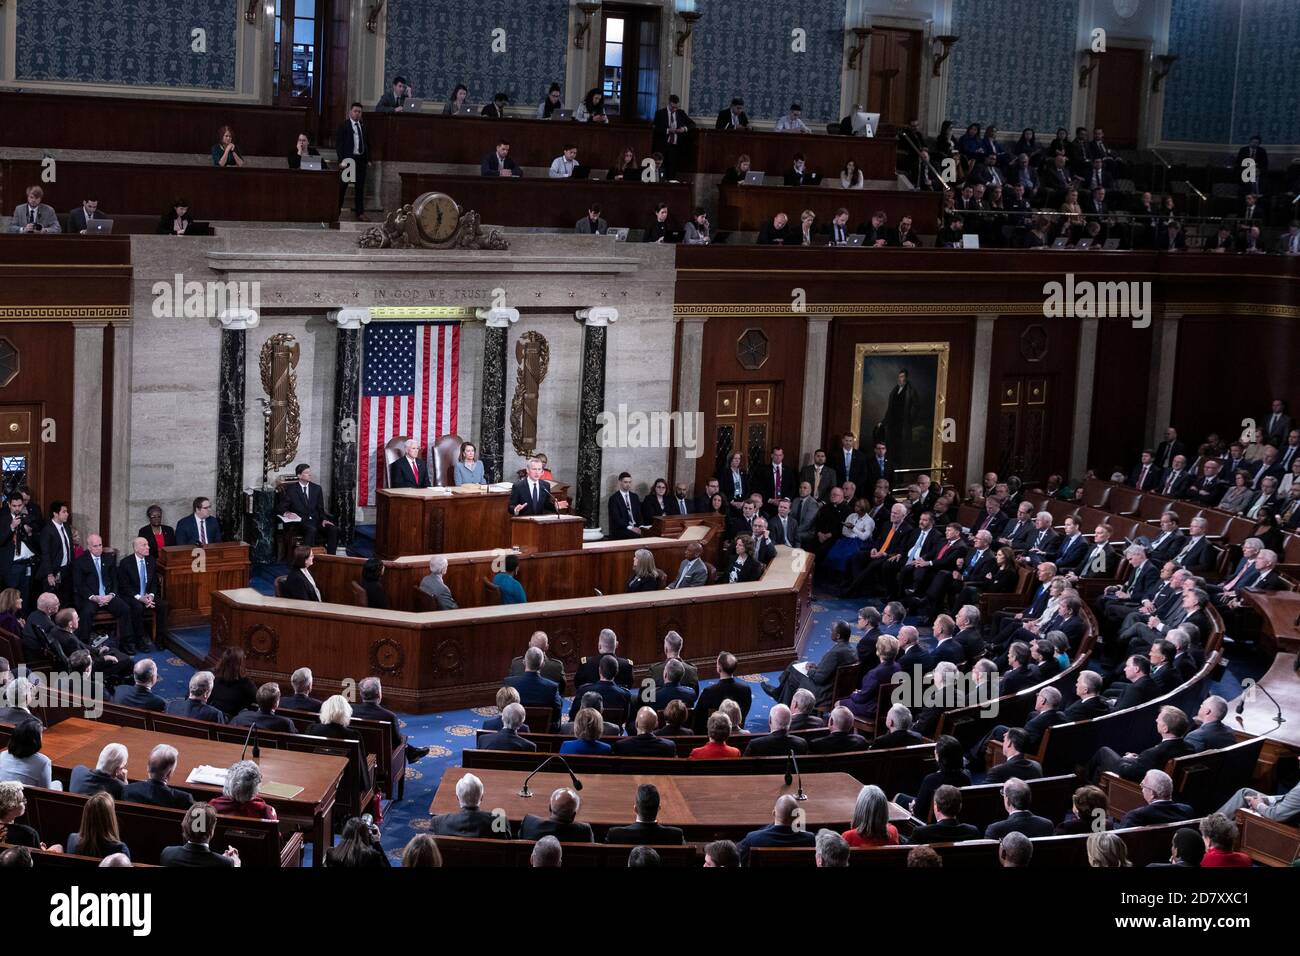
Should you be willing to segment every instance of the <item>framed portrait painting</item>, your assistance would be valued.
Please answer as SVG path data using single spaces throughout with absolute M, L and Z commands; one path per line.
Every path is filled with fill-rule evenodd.
M 909 483 L 922 472 L 937 472 L 942 466 L 942 437 L 946 406 L 949 348 L 948 342 L 929 343 L 857 343 L 855 350 L 852 420 L 861 447 L 868 456 L 875 441 L 884 441 L 899 483 Z

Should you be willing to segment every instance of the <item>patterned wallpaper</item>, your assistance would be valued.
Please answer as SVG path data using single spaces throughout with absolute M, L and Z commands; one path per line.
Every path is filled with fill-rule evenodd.
M 698 6 L 705 14 L 693 30 L 689 109 L 695 115 L 715 114 L 739 94 L 745 101 L 750 120 L 774 120 L 787 112 L 792 101 L 801 103 L 804 121 L 816 132 L 816 123 L 839 119 L 841 66 L 844 56 L 845 4 L 840 0 L 708 0 Z M 792 29 L 804 29 L 806 37 L 805 53 L 792 52 Z
M 1255 131 L 1261 134 L 1266 144 L 1300 144 L 1300 72 L 1296 66 L 1296 52 L 1300 47 L 1300 4 L 1293 0 L 1250 0 L 1243 4 L 1241 54 L 1237 66 L 1235 108 L 1232 144 L 1244 144 Z
M 385 57 L 385 92 L 393 75 L 403 74 L 421 99 L 443 101 L 458 81 L 469 88 L 470 103 L 482 106 L 498 91 L 507 92 L 512 106 L 539 104 L 552 82 L 564 83 L 567 48 L 568 4 L 566 0 L 388 0 Z M 505 52 L 492 53 L 493 30 L 505 29 Z M 565 101 L 576 103 L 586 91 L 565 91 Z
M 948 114 L 958 136 L 970 122 L 992 123 L 1005 132 L 1030 126 L 1050 138 L 1056 127 L 1070 124 L 1079 0 L 952 0 L 952 33 L 960 38 L 944 68 L 948 71 Z
M 236 34 L 237 0 L 17 0 L 17 17 L 15 71 L 17 80 L 53 81 L 234 90 L 236 81 Z M 206 53 L 191 52 L 191 30 L 196 27 L 206 30 Z
M 1166 140 L 1214 143 L 1228 143 L 1233 106 L 1234 70 L 1237 54 L 1240 0 L 1173 0 L 1170 16 L 1169 50 L 1179 57 L 1165 81 L 1162 138 Z

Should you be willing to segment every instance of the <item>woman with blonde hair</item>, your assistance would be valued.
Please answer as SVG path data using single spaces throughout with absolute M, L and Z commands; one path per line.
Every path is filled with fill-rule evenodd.
M 573 724 L 574 739 L 565 742 L 560 749 L 560 754 L 595 755 L 606 755 L 612 752 L 611 745 L 600 740 L 603 727 L 603 714 L 593 708 L 583 707 L 577 714 Z
M 1128 867 L 1132 865 L 1128 858 L 1126 846 L 1120 836 L 1111 831 L 1093 832 L 1088 836 L 1086 849 L 1089 866 L 1115 868 Z
M 642 548 L 635 551 L 633 561 L 633 574 L 627 586 L 628 592 L 653 591 L 662 589 L 663 585 L 652 552 L 647 549 Z
M 739 704 L 728 697 L 720 703 L 716 712 L 725 714 L 731 722 L 731 734 L 736 735 L 746 735 L 750 734 L 743 726 L 744 721 Z

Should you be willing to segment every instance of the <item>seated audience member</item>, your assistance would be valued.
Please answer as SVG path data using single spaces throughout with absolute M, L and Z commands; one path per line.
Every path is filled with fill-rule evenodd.
M 701 207 L 696 207 L 693 211 L 691 220 L 686 224 L 682 244 L 687 245 L 705 245 L 710 244 L 711 240 L 710 224 L 706 210 Z
M 546 820 L 530 814 L 524 815 L 517 838 L 527 840 L 541 840 L 545 837 L 552 837 L 561 842 L 576 842 L 593 843 L 594 837 L 590 825 L 576 820 L 581 807 L 581 798 L 573 789 L 559 788 L 552 792 L 548 805 L 550 815 Z
M 314 554 L 311 548 L 306 546 L 299 546 L 294 549 L 289 572 L 283 582 L 279 596 L 295 600 L 321 602 L 322 598 L 319 588 L 309 570 L 314 562 Z
M 496 732 L 478 739 L 477 749 L 494 750 L 535 751 L 538 745 L 520 736 L 526 713 L 523 706 L 518 703 L 510 703 L 503 708 L 500 719 L 502 727 Z
M 1217 812 L 1230 820 L 1234 818 L 1237 810 L 1245 807 L 1267 819 L 1293 825 L 1300 823 L 1300 784 L 1296 784 L 1285 794 L 1274 796 L 1265 795 L 1247 787 L 1239 789 Z
M 507 706 L 513 703 L 520 703 L 520 693 L 512 686 L 503 686 L 497 689 L 495 697 L 495 705 L 497 709 L 497 716 L 484 718 L 481 729 L 488 731 L 498 731 L 502 729 L 503 725 L 501 714 Z M 520 728 L 520 732 L 528 732 L 528 727 L 525 725 Z
M 609 168 L 605 180 L 612 181 L 636 182 L 641 179 L 641 168 L 636 158 L 635 151 L 629 146 L 625 146 L 619 153 Z
M 552 722 L 558 722 L 562 705 L 559 687 L 555 682 L 542 676 L 542 672 L 548 661 L 540 646 L 531 646 L 524 656 L 524 672 L 517 676 L 507 677 L 505 684 L 516 691 L 520 703 L 524 706 L 549 707 L 552 712 Z
M 681 660 L 673 658 L 666 662 L 663 672 L 664 683 L 656 688 L 652 696 L 642 692 L 641 698 L 649 696 L 657 708 L 662 708 L 673 700 L 681 700 L 689 706 L 693 706 L 697 696 L 696 690 L 683 682 L 686 673 L 684 664 Z M 633 703 L 638 699 L 634 697 Z
M 211 153 L 212 165 L 225 168 L 242 167 L 245 163 L 234 141 L 233 127 L 226 125 L 218 129 L 218 143 L 212 147 Z
M 960 822 L 959 817 L 962 803 L 961 792 L 957 786 L 949 784 L 940 785 L 934 792 L 933 801 L 934 823 L 922 826 L 913 831 L 909 841 L 913 844 L 947 843 L 981 838 L 980 831 L 973 825 Z M 960 743 L 956 748 L 960 751 Z M 923 816 L 919 819 L 927 819 Z
M 710 710 L 716 710 L 722 700 L 727 699 L 735 700 L 739 704 L 743 716 L 747 719 L 752 702 L 752 691 L 747 683 L 734 679 L 737 663 L 735 656 L 726 651 L 721 651 L 715 663 L 720 678 L 712 685 L 702 690 L 694 710 L 696 717 L 696 733 L 703 732 Z
M 359 817 L 351 817 L 344 826 L 339 843 L 329 849 L 325 855 L 325 863 L 326 867 L 345 868 L 386 868 L 391 866 L 380 844 L 378 828 Z
M 677 242 L 681 235 L 670 216 L 668 204 L 660 202 L 655 207 L 652 219 L 644 231 L 643 242 L 673 243 Z
M 214 674 L 209 671 L 198 671 L 190 678 L 187 698 L 167 702 L 166 710 L 167 714 L 218 723 L 227 723 L 227 717 L 223 712 L 207 704 L 214 687 Z
M 803 738 L 790 734 L 790 727 L 792 716 L 790 708 L 782 704 L 776 704 L 769 712 L 769 734 L 751 740 L 746 750 L 746 755 L 751 757 L 778 756 L 792 753 L 801 755 L 808 753 L 808 744 Z
M 93 770 L 80 763 L 72 769 L 69 792 L 91 795 L 101 792 L 106 792 L 116 799 L 123 799 L 126 784 L 128 780 L 127 765 L 129 758 L 127 748 L 120 743 L 110 743 L 101 750 L 96 766 Z
M 270 681 L 258 688 L 255 707 L 240 712 L 230 722 L 232 726 L 255 727 L 260 730 L 295 733 L 297 729 L 290 719 L 276 714 L 281 698 L 279 685 Z
M 760 685 L 761 689 L 775 700 L 788 704 L 798 689 L 806 688 L 813 692 L 818 706 L 828 705 L 834 688 L 836 673 L 840 667 L 852 666 L 858 663 L 857 652 L 850 645 L 851 629 L 847 621 L 835 621 L 832 630 L 832 645 L 816 664 L 804 661 L 789 665 L 783 673 L 777 686 L 765 682 Z
M 500 604 L 506 605 L 527 603 L 527 597 L 524 589 L 518 580 L 518 571 L 519 559 L 518 555 L 511 553 L 506 555 L 503 570 L 496 573 L 491 581 L 500 592 Z
M 117 565 L 113 556 L 105 554 L 101 536 L 92 533 L 87 537 L 88 553 L 77 555 L 72 564 L 74 598 L 80 621 L 77 637 L 84 642 L 90 642 L 92 625 L 95 615 L 102 612 L 109 613 L 126 633 L 123 642 L 124 647 L 129 647 L 132 634 L 130 609 L 123 598 L 116 593 Z
M 1188 733 L 1184 739 L 1193 752 L 1200 752 L 1219 749 L 1231 746 L 1237 742 L 1235 734 L 1222 722 L 1228 711 L 1227 701 L 1221 696 L 1211 695 L 1203 701 L 1196 716 L 1199 727 Z M 1180 676 L 1176 683 L 1181 683 L 1186 679 Z
M 961 787 L 971 785 L 971 777 L 963 768 L 963 753 L 960 743 L 954 736 L 942 735 L 935 741 L 936 770 L 924 777 L 915 799 L 901 793 L 895 797 L 895 802 L 910 810 L 914 816 L 923 821 L 928 820 L 934 795 L 941 786 Z
M 555 111 L 562 108 L 562 89 L 559 83 L 551 83 L 546 98 L 539 104 L 536 115 L 536 119 L 550 119 Z
M 669 701 L 663 712 L 662 719 L 662 726 L 655 732 L 656 736 L 665 737 L 692 736 L 695 732 L 693 728 L 687 724 L 689 717 L 689 710 L 682 700 Z
M 703 557 L 703 547 L 697 542 L 692 542 L 687 545 L 684 558 L 676 574 L 668 583 L 668 589 L 703 586 L 709 583 L 709 568 Z
M 175 770 L 179 755 L 174 747 L 161 743 L 151 751 L 148 762 L 148 780 L 130 783 L 126 786 L 123 798 L 127 802 L 148 804 L 185 810 L 194 802 L 191 794 L 169 787 L 170 779 Z
M 412 94 L 412 89 L 403 76 L 398 75 L 393 78 L 390 91 L 385 92 L 376 103 L 375 111 L 380 113 L 393 112 L 403 112 L 407 106 L 407 100 Z M 457 85 L 457 91 L 464 90 L 463 86 Z M 456 110 L 444 110 L 444 112 L 453 112 Z
M 808 730 L 821 728 L 825 726 L 825 721 L 813 712 L 816 702 L 815 696 L 807 688 L 802 688 L 793 695 L 789 706 L 792 716 L 790 727 L 791 732 L 796 733 Z
M 788 112 L 777 120 L 774 128 L 776 132 L 812 133 L 801 118 L 802 108 L 799 103 L 792 103 Z
M 1201 861 L 1201 867 L 1250 867 L 1252 863 L 1250 856 L 1243 852 L 1233 850 L 1238 834 L 1238 828 L 1235 822 L 1220 813 L 1215 813 L 1200 819 L 1199 830 L 1205 844 L 1205 852 Z
M 742 865 L 748 865 L 750 851 L 756 847 L 815 847 L 815 836 L 802 827 L 793 827 L 800 804 L 792 795 L 784 794 L 775 801 L 772 825 L 748 833 L 737 846 L 738 854 Z
M 97 792 L 83 805 L 80 829 L 76 832 L 70 833 L 65 843 L 66 853 L 103 858 L 111 854 L 120 853 L 130 857 L 130 850 L 120 837 L 114 798 L 106 792 Z
M 603 719 L 599 711 L 589 708 L 582 708 L 577 713 L 573 721 L 573 731 L 575 739 L 562 743 L 559 753 L 564 754 L 587 755 L 606 755 L 612 752 L 611 745 L 600 740 L 601 733 L 603 729 Z
M 874 847 L 900 844 L 900 838 L 896 827 L 888 821 L 889 803 L 883 791 L 875 785 L 866 785 L 861 788 L 857 797 L 852 819 L 852 828 L 841 834 L 850 847 Z
M 441 555 L 436 555 L 429 561 L 429 574 L 423 577 L 418 588 L 436 601 L 439 610 L 453 610 L 459 607 L 444 580 L 448 565 L 447 557 Z
M 119 686 L 114 693 L 114 703 L 158 712 L 166 712 L 167 701 L 152 691 L 159 679 L 156 662 L 146 658 L 135 663 L 133 670 L 133 684 Z
M 509 100 L 508 94 L 502 92 L 495 93 L 492 101 L 484 106 L 480 112 L 481 116 L 492 119 L 502 119 L 506 118 L 506 110 Z
M 617 658 L 611 654 L 606 654 L 601 657 L 598 667 L 599 680 L 580 686 L 577 691 L 569 713 L 570 720 L 574 720 L 579 709 L 582 695 L 590 692 L 598 694 L 602 699 L 604 708 L 622 714 L 626 714 L 632 697 L 628 689 L 615 682 L 619 671 L 619 663 Z
M 1005 732 L 1002 741 L 1002 751 L 1005 758 L 1004 762 L 991 769 L 984 779 L 986 783 L 1002 782 L 1014 777 L 1021 779 L 1036 779 L 1043 776 L 1042 767 L 1038 762 L 1025 756 L 1030 735 L 1025 728 L 1011 728 Z M 1059 692 L 1056 701 L 1059 703 Z
M 228 771 L 222 795 L 210 801 L 211 809 L 221 816 L 241 816 L 274 821 L 278 819 L 275 809 L 265 802 L 258 794 L 262 781 L 262 773 L 257 764 L 249 760 L 242 760 L 231 766 Z
M 314 676 L 310 668 L 300 667 L 295 670 L 290 677 L 290 681 L 293 692 L 291 696 L 282 697 L 279 704 L 280 708 L 319 713 L 321 702 L 311 696 L 313 686 Z
M 608 831 L 605 842 L 610 844 L 667 845 L 681 845 L 685 842 L 683 832 L 680 828 L 664 826 L 656 823 L 660 807 L 660 793 L 654 784 L 642 784 L 637 787 L 635 801 L 635 823 L 627 826 L 613 827 Z
M 36 699 L 36 689 L 33 685 L 32 680 L 24 676 L 16 678 L 12 678 L 0 686 L 0 724 L 9 724 L 16 725 L 27 719 L 35 718 L 31 709 Z M 7 665 L 4 670 L 9 671 Z
M 560 841 L 554 836 L 543 836 L 536 844 L 530 856 L 530 867 L 535 868 L 560 868 L 562 864 L 562 847 Z
M 1033 851 L 1033 846 L 1030 838 L 1019 832 L 1012 831 L 1001 838 L 998 852 L 999 866 L 1006 868 L 1021 868 L 1029 866 Z
M 1148 867 L 1158 868 L 1169 867 L 1200 867 L 1205 853 L 1205 842 L 1198 830 L 1190 826 L 1180 828 L 1173 834 L 1169 863 L 1151 862 Z
M 1096 783 L 1104 772 L 1114 772 L 1124 779 L 1135 782 L 1140 781 L 1148 770 L 1161 768 L 1169 761 L 1193 752 L 1185 740 L 1189 725 L 1189 721 L 1185 713 L 1177 707 L 1167 705 L 1160 708 L 1155 721 L 1160 742 L 1140 753 L 1129 752 L 1121 756 L 1109 747 L 1101 747 L 1088 764 L 1086 776 L 1089 781 Z
M 1190 805 L 1173 801 L 1173 780 L 1161 769 L 1151 769 L 1145 774 L 1141 783 L 1141 792 L 1146 804 L 1127 813 L 1120 822 L 1120 828 L 1152 825 L 1190 820 L 1196 817 L 1196 813 Z
M 223 650 L 214 672 L 214 680 L 208 703 L 231 718 L 256 702 L 257 688 L 245 673 L 245 655 L 242 648 L 235 646 L 228 646 Z
M 505 178 L 522 177 L 522 172 L 515 161 L 509 155 L 511 146 L 507 140 L 500 140 L 494 150 L 483 157 L 480 166 L 480 173 L 482 177 L 500 177 Z
M 208 803 L 199 802 L 188 807 L 182 819 L 182 834 L 185 841 L 183 845 L 167 847 L 160 852 L 160 864 L 168 867 L 209 868 L 241 867 L 241 862 L 237 848 L 229 847 L 220 855 L 209 848 L 217 823 L 217 814 Z
M 603 714 L 606 704 L 605 700 L 597 690 L 589 690 L 578 695 L 573 699 L 581 704 L 579 709 L 592 709 Z M 625 729 L 618 723 L 603 720 L 601 737 L 621 737 Z M 567 737 L 573 736 L 575 732 L 575 724 L 573 719 L 567 719 L 559 724 L 557 731 L 560 736 Z M 609 708 L 613 717 L 613 708 Z
M 83 199 L 82 204 L 70 211 L 68 218 L 69 224 L 69 232 L 76 234 L 86 234 L 89 221 L 98 219 L 103 220 L 109 218 L 98 209 L 99 203 L 97 199 Z
M 815 863 L 817 867 L 845 867 L 849 866 L 850 846 L 841 835 L 830 829 L 824 828 L 817 832 L 816 839 Z
M 789 221 L 788 215 L 783 212 L 777 212 L 772 219 L 761 227 L 756 240 L 758 244 L 778 245 L 795 244 L 796 240 L 788 227 Z
M 689 754 L 690 759 L 739 758 L 741 754 L 738 748 L 729 746 L 726 742 L 732 732 L 732 722 L 725 714 L 719 712 L 709 716 L 707 724 L 709 743 L 695 749 Z
M 704 849 L 704 868 L 719 868 L 728 867 L 735 868 L 741 866 L 738 848 L 734 842 L 727 840 L 719 840 L 707 844 Z
M 310 145 L 310 139 L 306 133 L 300 133 L 297 137 L 294 149 L 288 153 L 287 160 L 290 169 L 301 169 L 302 161 L 306 156 L 319 156 L 318 150 Z
M 603 91 L 599 88 L 591 88 L 574 112 L 574 120 L 578 122 L 587 122 L 604 124 L 608 125 L 609 119 L 605 111 L 606 107 Z
M 444 836 L 498 839 L 511 839 L 509 822 L 503 815 L 499 820 L 495 814 L 481 809 L 485 789 L 481 779 L 472 773 L 466 773 L 456 783 L 455 792 L 459 808 L 456 812 L 433 816 L 430 826 L 430 833 Z
M 847 707 L 839 706 L 832 710 L 829 721 L 830 733 L 812 740 L 809 745 L 810 752 L 815 754 L 836 753 L 865 750 L 868 746 L 867 740 L 854 731 L 854 715 Z
M 892 246 L 904 248 L 915 248 L 922 245 L 921 237 L 913 231 L 913 221 L 911 215 L 903 215 L 888 244 Z
M 880 634 L 874 640 L 874 657 L 880 662 L 865 672 L 859 689 L 842 702 L 856 717 L 865 721 L 874 721 L 877 711 L 880 688 L 891 685 L 893 675 L 901 669 L 896 660 L 898 649 L 898 639 L 888 634 Z M 863 643 L 869 640 L 865 635 L 859 643 L 857 652 L 860 657 L 863 652 Z M 869 610 L 879 623 L 879 614 L 874 608 Z
M 1095 832 L 1099 827 L 1112 828 L 1114 824 L 1107 812 L 1107 795 L 1099 786 L 1085 785 L 1075 789 L 1071 801 L 1072 812 L 1053 830 L 1055 835 L 1077 835 Z
M 437 868 L 443 865 L 442 857 L 434 837 L 427 833 L 419 833 L 409 841 L 404 849 L 401 860 L 401 868 Z
M 669 661 L 677 660 L 683 666 L 683 675 L 680 679 L 680 683 L 697 691 L 699 690 L 699 678 L 697 668 L 692 664 L 682 659 L 681 654 L 684 642 L 680 634 L 670 630 L 665 635 L 663 645 L 665 660 L 651 665 L 649 675 L 655 681 L 656 685 L 661 686 L 665 683 L 664 672 Z
M 578 166 L 577 157 L 578 150 L 575 144 L 564 144 L 561 154 L 554 159 L 548 171 L 548 176 L 553 179 L 572 178 Z
M 0 844 L 7 844 L 35 849 L 52 849 L 56 852 L 63 850 L 61 846 L 49 848 L 40 839 L 39 833 L 29 825 L 16 823 L 17 819 L 26 813 L 27 807 L 22 783 L 15 781 L 2 781 L 0 785 Z
M 171 235 L 178 236 L 198 233 L 198 225 L 192 214 L 189 202 L 185 199 L 177 199 L 168 210 L 161 215 L 155 233 L 159 235 Z
M 635 719 L 635 735 L 617 738 L 612 744 L 612 752 L 617 755 L 632 756 L 677 757 L 676 745 L 669 739 L 654 734 L 659 724 L 658 716 L 652 707 L 644 706 L 637 711 Z
M 633 663 L 630 659 L 617 655 L 618 643 L 617 635 L 612 629 L 603 628 L 598 636 L 598 654 L 581 658 L 575 677 L 575 686 L 580 688 L 586 684 L 599 680 L 599 663 L 604 656 L 613 656 L 619 665 L 615 681 L 624 688 L 633 687 Z
M 1004 807 L 1008 815 L 1006 819 L 991 824 L 987 827 L 984 835 L 985 839 L 1001 839 L 1009 833 L 1017 832 L 1029 837 L 1051 836 L 1055 828 L 1050 820 L 1035 815 L 1030 811 L 1031 791 L 1027 783 L 1018 778 L 1012 777 L 1006 781 L 1003 787 L 1003 795 Z
M 749 124 L 748 117 L 744 110 L 744 102 L 742 98 L 736 97 L 731 100 L 730 106 L 719 111 L 715 125 L 715 129 L 735 131 L 748 128 Z
M 360 584 L 365 594 L 366 606 L 373 609 L 388 609 L 388 600 L 382 581 L 384 570 L 383 562 L 377 558 L 373 557 L 366 560 L 362 568 Z
M 716 712 L 726 715 L 731 723 L 731 734 L 749 736 L 751 732 L 745 728 L 744 721 L 739 706 L 735 700 L 725 699 L 718 706 Z
M 29 786 L 58 790 L 62 790 L 62 783 L 52 779 L 52 762 L 41 750 L 43 743 L 43 724 L 33 716 L 18 722 L 10 735 L 5 751 L 0 754 L 0 781 L 10 781 Z
M 62 231 L 55 209 L 43 202 L 43 188 L 34 184 L 26 189 L 26 201 L 15 208 L 8 231 L 15 234 L 31 234 L 35 233 L 58 234 Z
M 896 703 L 890 707 L 885 719 L 886 733 L 874 739 L 871 743 L 870 749 L 886 749 L 909 746 L 926 742 L 921 735 L 911 730 L 912 716 L 908 707 L 901 703 Z
M 608 230 L 608 223 L 601 215 L 601 208 L 599 204 L 593 203 L 588 206 L 587 215 L 578 220 L 575 226 L 575 232 L 579 234 L 594 235 L 605 235 Z

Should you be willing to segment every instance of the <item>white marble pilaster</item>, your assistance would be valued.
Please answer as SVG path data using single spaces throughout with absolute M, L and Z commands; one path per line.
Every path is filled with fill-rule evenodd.
M 800 435 L 800 466 L 811 464 L 813 453 L 819 445 L 824 431 L 826 378 L 828 366 L 829 332 L 832 316 L 824 314 L 807 314 L 801 434 Z
M 113 433 L 111 437 L 110 496 L 111 505 L 110 526 L 107 530 L 110 545 L 116 547 L 121 554 L 134 537 L 137 529 L 146 522 L 144 514 L 131 514 L 129 510 L 131 455 L 131 394 L 134 328 L 129 325 L 118 325 L 113 328 L 114 342 L 112 396 L 112 409 Z
M 1069 476 L 1080 476 L 1086 472 L 1091 423 L 1099 326 L 1099 318 L 1084 318 L 1080 320 L 1074 405 L 1073 431 L 1070 460 Z
M 985 456 L 987 437 L 989 400 L 991 384 L 989 372 L 996 314 L 979 314 L 977 318 L 973 362 L 972 386 L 968 413 L 967 450 L 964 484 L 968 484 L 982 476 Z
M 74 395 L 73 416 L 70 429 L 60 428 L 56 436 L 59 441 L 71 441 L 74 452 L 72 456 L 72 525 L 86 535 L 92 532 L 103 533 L 100 527 L 100 495 L 102 458 L 103 358 L 105 322 L 77 323 L 74 332 L 73 367 Z
M 678 376 L 677 407 L 684 421 L 691 415 L 690 434 L 678 438 L 690 438 L 692 448 L 683 443 L 673 449 L 673 483 L 686 483 L 689 488 L 693 488 L 697 479 L 697 466 L 704 439 L 694 423 L 702 423 L 701 387 L 702 350 L 706 316 L 686 316 L 678 320 L 681 342 Z
M 1176 366 L 1179 329 L 1181 314 L 1166 312 L 1162 321 L 1155 321 L 1153 330 L 1155 337 L 1152 345 L 1151 358 L 1152 365 L 1149 377 L 1146 430 L 1147 443 L 1154 448 L 1163 438 L 1165 429 L 1171 424 L 1174 380 Z

